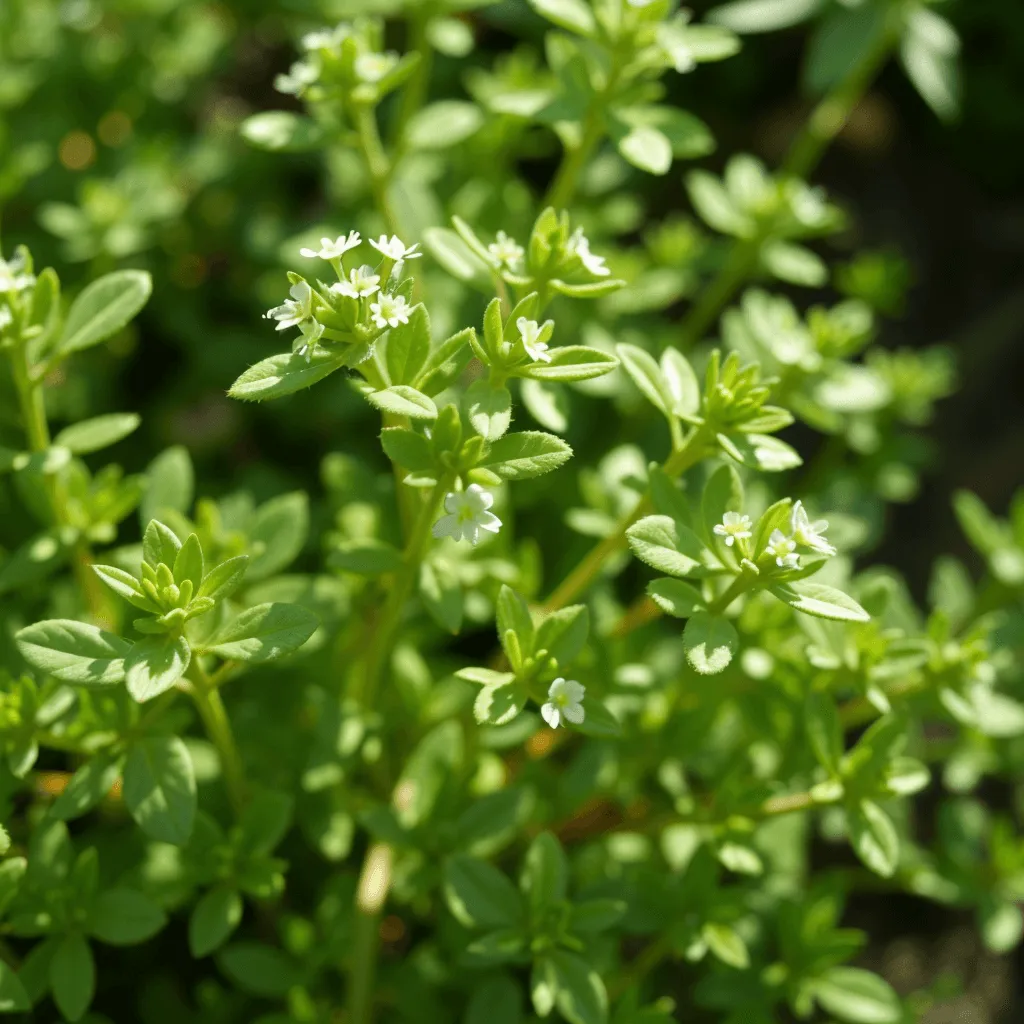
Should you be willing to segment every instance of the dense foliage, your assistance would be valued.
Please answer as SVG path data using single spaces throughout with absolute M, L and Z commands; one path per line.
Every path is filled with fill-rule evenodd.
M 102 1022 L 513 1024 L 549 1017 L 577 1024 L 913 1023 L 948 994 L 947 986 L 895 987 L 860 958 L 871 937 L 845 923 L 846 906 L 864 892 L 906 893 L 969 913 L 986 947 L 1007 954 L 1024 934 L 1024 846 L 1013 801 L 980 799 L 988 782 L 1018 783 L 1024 770 L 1024 490 L 1003 519 L 966 490 L 950 497 L 977 564 L 936 553 L 926 603 L 876 557 L 890 505 L 913 497 L 933 455 L 925 430 L 956 378 L 948 350 L 881 345 L 879 328 L 903 303 L 908 267 L 892 253 L 836 254 L 858 216 L 812 183 L 817 165 L 891 57 L 939 119 L 955 117 L 960 99 L 957 32 L 928 0 L 731 0 L 697 18 L 670 0 L 343 0 L 290 14 L 197 4 L 7 0 L 0 18 L 0 203 L 29 205 L 46 236 L 30 247 L 6 225 L 0 262 L 0 744 L 0 1012 Z M 777 30 L 804 34 L 808 116 L 776 168 L 747 153 L 718 153 L 695 87 L 690 112 L 672 100 L 712 62 L 744 62 L 747 36 Z M 133 439 L 142 421 L 118 367 L 130 359 L 152 395 L 142 317 L 152 313 L 188 355 L 188 371 L 152 414 L 186 417 L 202 459 L 252 421 L 277 462 L 245 454 L 204 476 L 181 443 L 143 459 Z M 198 90 L 226 49 L 241 37 L 259 40 L 276 88 L 251 102 Z M 90 169 L 73 203 L 47 198 L 49 174 Z M 320 462 L 317 488 L 293 490 L 294 465 Z M 691 213 L 664 213 L 657 196 L 679 184 Z M 500 28 L 513 42 L 489 51 L 479 39 Z M 56 269 L 34 256 L 60 240 Z M 195 405 L 212 387 L 233 399 Z

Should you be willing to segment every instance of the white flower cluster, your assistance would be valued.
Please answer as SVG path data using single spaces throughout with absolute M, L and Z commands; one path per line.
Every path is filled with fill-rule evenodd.
M 820 554 L 831 556 L 836 554 L 836 548 L 825 540 L 823 535 L 828 528 L 828 521 L 823 519 L 811 522 L 802 502 L 798 500 L 793 505 L 790 521 L 790 534 L 786 535 L 780 529 L 775 529 L 770 536 L 766 552 L 773 557 L 780 568 L 799 568 L 798 548 L 803 547 Z
M 358 315 L 366 318 L 380 331 L 408 323 L 412 308 L 404 296 L 383 291 L 381 283 L 383 275 L 386 280 L 399 280 L 405 261 L 422 257 L 418 243 L 408 246 L 397 236 L 381 235 L 377 240 L 369 239 L 369 244 L 383 257 L 379 273 L 366 264 L 346 271 L 344 260 L 346 254 L 360 246 L 363 240 L 358 231 L 351 231 L 346 235 L 320 238 L 320 249 L 302 247 L 300 255 L 309 259 L 319 259 L 331 264 L 340 280 L 327 289 L 327 294 L 358 301 L 377 297 L 366 307 L 360 306 Z M 325 328 L 316 320 L 316 290 L 303 279 L 292 285 L 289 299 L 267 311 L 264 318 L 276 320 L 277 331 L 298 327 L 302 333 L 303 341 L 297 351 L 308 358 Z M 321 296 L 323 303 L 330 304 Z
M 791 510 L 789 535 L 778 529 L 772 531 L 765 552 L 775 560 L 777 567 L 788 569 L 799 568 L 799 548 L 803 547 L 817 553 L 831 556 L 836 554 L 836 548 L 825 540 L 823 535 L 828 528 L 827 520 L 810 521 L 802 502 L 797 500 Z M 713 534 L 723 538 L 727 547 L 737 546 L 743 556 L 748 553 L 746 543 L 752 536 L 752 523 L 750 517 L 733 511 L 729 511 L 724 514 L 722 522 L 713 526 Z

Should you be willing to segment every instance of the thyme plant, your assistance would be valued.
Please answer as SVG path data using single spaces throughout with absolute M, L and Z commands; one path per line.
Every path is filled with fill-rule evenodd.
M 130 202 L 102 232 L 89 205 L 42 210 L 43 226 L 68 240 L 67 261 L 90 260 L 93 280 L 66 299 L 59 274 L 10 237 L 0 267 L 0 508 L 0 807 L 6 827 L 0 871 L 0 1013 L 88 1020 L 511 1024 L 550 1018 L 574 1024 L 767 1023 L 784 1020 L 910 1024 L 940 995 L 896 987 L 858 959 L 870 936 L 844 925 L 844 908 L 864 890 L 903 892 L 971 911 L 986 946 L 1003 954 L 1021 941 L 1024 849 L 1013 814 L 977 799 L 985 779 L 1021 780 L 1024 490 L 1004 520 L 966 491 L 952 501 L 979 566 L 938 556 L 925 605 L 875 556 L 888 503 L 909 500 L 929 462 L 923 428 L 955 382 L 945 350 L 890 350 L 875 339 L 900 285 L 871 253 L 838 266 L 825 242 L 857 218 L 813 183 L 814 167 L 893 54 L 929 104 L 946 117 L 957 103 L 956 34 L 932 4 L 914 0 L 733 0 L 699 20 L 670 0 L 530 0 L 530 39 L 489 66 L 474 58 L 474 20 L 489 0 L 362 0 L 339 23 L 296 25 L 297 59 L 276 76 L 281 108 L 249 115 L 239 133 L 255 150 L 306 155 L 332 199 L 282 243 L 277 305 L 243 325 L 253 357 L 227 391 L 233 401 L 290 407 L 298 420 L 326 393 L 342 425 L 323 438 L 321 487 L 267 499 L 196 475 L 187 449 L 173 445 L 127 474 L 109 453 L 140 426 L 136 412 L 74 416 L 53 394 L 137 318 L 162 283 L 143 270 L 110 268 L 152 244 Z M 742 60 L 741 35 L 811 24 L 805 76 L 815 101 L 779 166 L 739 152 L 694 168 L 717 144 L 699 116 L 668 101 L 677 76 L 700 78 L 705 61 Z M 109 979 L 140 972 L 137 1008 L 115 1018 Z M 650 183 L 685 194 L 695 218 L 661 218 Z M 465 62 L 463 95 L 437 96 L 439 62 Z M 536 156 L 554 156 L 554 172 L 538 182 Z

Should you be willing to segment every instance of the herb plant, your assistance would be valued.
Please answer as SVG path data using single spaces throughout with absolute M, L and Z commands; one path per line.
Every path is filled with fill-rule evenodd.
M 278 106 L 242 120 L 221 160 L 306 161 L 329 197 L 267 259 L 277 304 L 239 324 L 252 358 L 221 385 L 245 418 L 266 402 L 332 428 L 303 436 L 323 462 L 320 486 L 266 497 L 196 474 L 188 449 L 175 444 L 127 474 L 108 454 L 140 427 L 140 416 L 67 399 L 66 381 L 86 380 L 162 287 L 149 253 L 177 217 L 191 217 L 216 173 L 217 151 L 186 153 L 192 186 L 176 188 L 173 160 L 139 165 L 38 212 L 43 228 L 65 242 L 58 270 L 9 237 L 0 264 L 0 768 L 0 1013 L 80 1021 L 465 1024 L 668 1024 L 673 1021 L 911 1024 L 941 996 L 929 988 L 897 988 L 859 958 L 870 936 L 844 924 L 845 907 L 865 890 L 904 892 L 970 911 L 988 949 L 1010 952 L 1024 932 L 1024 848 L 1012 810 L 977 799 L 986 778 L 1019 783 L 1024 715 L 1024 490 L 1004 520 L 966 491 L 952 501 L 979 566 L 938 556 L 925 605 L 875 556 L 889 503 L 908 501 L 929 466 L 923 429 L 955 383 L 949 353 L 883 348 L 877 331 L 902 300 L 900 273 L 872 253 L 838 265 L 827 243 L 858 217 L 813 184 L 815 166 L 892 56 L 940 117 L 954 116 L 959 92 L 956 33 L 934 4 L 913 0 L 733 0 L 698 18 L 669 0 L 532 0 L 516 9 L 526 39 L 490 64 L 477 57 L 474 36 L 489 0 L 361 0 L 323 24 L 308 9 L 293 27 L 297 58 L 277 69 Z M 710 127 L 668 98 L 679 75 L 700 82 L 704 63 L 743 59 L 744 35 L 805 25 L 810 116 L 777 167 L 744 153 L 718 155 Z M 176 28 L 137 12 L 128 23 L 165 55 L 152 94 L 172 104 L 228 30 L 183 9 Z M 84 30 L 70 4 L 62 26 L 46 5 L 16 2 L 1 16 L 9 40 Z M 21 141 L 0 157 L 0 197 L 17 196 L 44 155 Z M 22 51 L 25 101 L 59 51 L 57 42 Z M 661 217 L 653 188 L 676 190 L 696 215 Z M 92 280 L 65 297 L 60 280 L 80 261 Z M 437 88 L 440 64 L 463 68 L 454 96 Z M 140 979 L 129 998 L 111 986 L 121 971 Z M 0 70 L 5 95 L 18 95 L 18 75 Z

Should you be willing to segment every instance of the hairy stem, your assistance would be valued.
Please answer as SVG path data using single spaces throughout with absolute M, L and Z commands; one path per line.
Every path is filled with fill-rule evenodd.
M 355 109 L 354 117 L 360 148 L 370 181 L 371 188 L 377 208 L 384 218 L 389 232 L 396 235 L 401 233 L 388 193 L 393 168 L 381 140 L 375 113 L 371 107 L 361 105 Z

